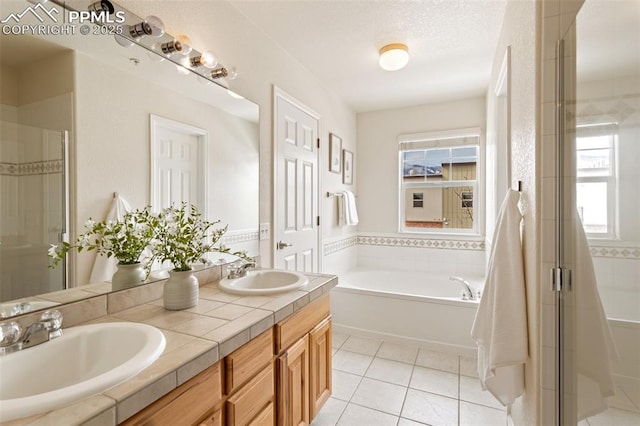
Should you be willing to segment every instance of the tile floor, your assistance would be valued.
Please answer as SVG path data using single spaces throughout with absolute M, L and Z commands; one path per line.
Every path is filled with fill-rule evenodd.
M 476 359 L 458 355 L 399 345 L 333 332 L 333 394 L 313 422 L 312 426 L 338 425 L 371 426 L 469 425 L 476 426 L 496 426 L 507 425 L 506 410 L 487 391 L 482 391 L 476 372 Z M 581 422 L 579 426 L 623 426 L 640 425 L 640 411 L 633 401 L 620 400 L 619 409 L 610 409 L 605 413 Z

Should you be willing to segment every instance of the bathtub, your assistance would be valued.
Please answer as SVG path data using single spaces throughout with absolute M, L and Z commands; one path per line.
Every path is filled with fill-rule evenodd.
M 339 275 L 339 285 L 332 290 L 331 305 L 334 325 L 337 331 L 417 346 L 475 356 L 477 347 L 469 335 L 478 305 L 477 301 L 462 300 L 461 295 L 462 288 L 459 283 L 451 282 L 448 275 L 439 275 L 427 272 L 388 270 L 359 269 Z M 482 289 L 483 278 L 464 277 L 475 289 Z

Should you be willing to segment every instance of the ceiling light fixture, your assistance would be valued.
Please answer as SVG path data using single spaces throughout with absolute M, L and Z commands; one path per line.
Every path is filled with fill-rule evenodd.
M 387 71 L 395 71 L 400 69 L 407 65 L 409 58 L 408 48 L 405 44 L 399 43 L 387 44 L 379 50 L 379 63 L 382 68 Z

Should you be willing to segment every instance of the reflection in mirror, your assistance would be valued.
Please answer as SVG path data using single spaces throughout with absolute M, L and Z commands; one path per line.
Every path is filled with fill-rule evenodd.
M 637 2 L 612 2 L 601 0 L 586 0 L 579 12 L 576 21 L 577 100 L 576 105 L 576 202 L 594 257 L 599 290 L 607 317 L 630 321 L 640 321 L 638 302 L 640 295 L 637 272 L 640 267 L 640 222 L 638 212 L 640 208 L 640 170 L 637 165 L 640 158 L 640 50 L 640 11 Z
M 202 168 L 201 177 L 195 181 L 193 191 L 202 194 L 199 208 L 209 220 L 220 220 L 229 230 L 221 242 L 235 250 L 246 250 L 250 256 L 258 255 L 258 164 L 259 152 L 258 105 L 242 98 L 232 97 L 226 89 L 192 73 L 184 75 L 178 73 L 175 65 L 155 53 L 136 45 L 124 48 L 108 35 L 54 35 L 44 36 L 1 34 L 0 63 L 1 68 L 0 113 L 1 128 L 0 155 L 1 214 L 0 229 L 0 302 L 19 300 L 2 306 L 10 312 L 25 299 L 33 301 L 29 309 L 39 309 L 35 296 L 62 303 L 111 290 L 109 283 L 89 283 L 96 257 L 93 252 L 70 256 L 67 268 L 48 269 L 47 249 L 65 236 L 71 240 L 81 233 L 88 218 L 105 219 L 117 192 L 133 209 L 152 204 L 156 195 L 175 201 L 166 185 L 153 195 L 150 176 L 162 173 L 152 158 L 152 117 L 203 130 L 207 136 L 201 150 L 191 158 Z M 21 12 L 31 3 L 21 0 L 3 0 L 0 6 L 0 17 Z M 173 136 L 165 134 L 155 139 L 158 150 L 170 153 L 175 161 L 179 160 Z M 213 252 L 209 259 L 217 263 L 221 257 Z M 65 187 L 64 168 L 68 168 L 68 188 Z M 161 279 L 163 274 L 151 274 L 151 280 Z

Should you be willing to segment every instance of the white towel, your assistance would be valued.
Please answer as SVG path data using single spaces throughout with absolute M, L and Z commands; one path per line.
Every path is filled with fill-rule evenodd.
M 518 208 L 519 192 L 510 189 L 500 210 L 493 238 L 493 244 L 483 293 L 472 328 L 471 334 L 478 347 L 478 372 L 483 389 L 488 390 L 504 405 L 509 405 L 524 392 L 524 366 L 528 357 L 528 342 L 525 283 L 520 234 L 520 224 L 522 216 Z
M 608 409 L 604 398 L 613 396 L 615 392 L 612 371 L 612 361 L 617 355 L 611 331 L 598 292 L 594 268 L 586 237 L 580 220 L 576 212 L 575 221 L 576 227 L 575 266 L 572 289 L 575 293 L 576 317 L 576 343 L 577 347 L 576 356 L 578 378 L 577 389 L 578 394 L 577 411 L 579 421 Z
M 354 194 L 350 191 L 343 191 L 338 198 L 338 224 L 342 226 L 344 225 L 348 226 L 353 225 L 357 225 L 359 221 L 358 215 L 356 207 L 355 198 Z
M 98 255 L 96 257 L 90 278 L 90 283 L 95 283 L 107 281 L 111 281 L 113 275 L 117 269 L 117 259 Z M 130 206 L 121 196 L 116 195 L 113 200 L 112 204 L 105 220 L 122 220 L 127 212 L 132 211 Z

